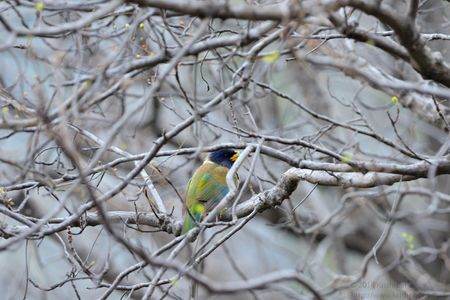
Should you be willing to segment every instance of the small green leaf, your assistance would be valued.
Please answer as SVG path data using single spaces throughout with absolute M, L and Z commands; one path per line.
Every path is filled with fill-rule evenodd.
M 44 10 L 45 6 L 46 5 L 42 2 L 37 2 L 35 5 L 35 7 L 36 11 L 40 12 Z
M 342 161 L 340 162 L 347 163 L 348 163 L 352 161 L 353 160 L 353 156 L 350 154 L 346 154 L 342 156 L 341 156 L 340 160 Z
M 144 23 L 141 22 L 139 25 L 140 30 L 141 29 L 144 29 L 145 26 Z
M 279 57 L 279 51 L 275 50 L 270 53 L 263 56 L 263 61 L 266 63 L 272 63 L 276 61 Z
M 399 100 L 397 96 L 392 96 L 391 98 L 391 102 L 396 105 L 398 104 Z
M 415 247 L 415 246 L 414 242 L 415 238 L 414 236 L 408 233 L 404 232 L 402 234 L 402 238 L 403 238 L 410 251 L 413 251 Z
M 175 286 L 177 283 L 179 279 L 178 276 L 175 276 L 169 279 L 169 280 L 172 286 Z
M 120 144 L 119 147 L 121 149 L 125 151 L 128 149 L 128 144 L 124 142 Z
M 83 87 L 88 88 L 92 86 L 93 82 L 93 80 L 87 79 L 89 80 L 85 80 L 83 83 Z

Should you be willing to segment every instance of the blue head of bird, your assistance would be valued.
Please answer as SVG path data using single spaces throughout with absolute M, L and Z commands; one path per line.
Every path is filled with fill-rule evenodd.
M 233 164 L 237 159 L 239 155 L 239 152 L 229 149 L 221 149 L 210 153 L 208 157 L 208 160 L 215 163 L 225 167 L 227 168 L 231 168 Z

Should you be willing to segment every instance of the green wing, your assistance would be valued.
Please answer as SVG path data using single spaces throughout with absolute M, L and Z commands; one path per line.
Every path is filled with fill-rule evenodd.
M 198 168 L 189 182 L 187 190 L 187 206 L 193 217 L 198 221 L 200 221 L 206 213 L 213 209 L 228 192 L 228 188 L 226 182 L 226 175 L 229 169 L 213 163 L 207 162 Z M 195 223 L 192 219 L 189 214 L 186 213 L 184 227 L 183 225 L 183 234 L 195 226 Z
M 188 187 L 187 196 L 187 204 L 190 208 L 198 202 L 203 203 L 208 210 L 212 209 L 228 192 L 228 188 L 226 182 L 226 176 L 229 169 L 213 163 L 208 162 L 199 167 L 194 174 Z

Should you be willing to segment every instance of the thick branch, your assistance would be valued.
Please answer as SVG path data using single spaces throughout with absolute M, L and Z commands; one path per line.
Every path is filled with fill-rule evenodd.
M 376 173 L 343 173 L 337 172 L 332 174 L 324 171 L 312 171 L 295 168 L 291 168 L 282 175 L 278 183 L 273 187 L 256 195 L 248 200 L 240 204 L 236 208 L 236 215 L 240 218 L 247 216 L 256 208 L 261 212 L 279 205 L 295 191 L 300 180 L 304 180 L 312 183 L 316 183 L 321 185 L 334 186 L 368 188 L 383 185 L 391 185 L 397 182 L 417 179 L 413 176 L 405 176 L 392 174 Z M 181 229 L 180 222 L 170 216 L 162 214 L 122 212 L 108 212 L 107 217 L 107 222 L 144 225 L 151 226 L 176 235 L 180 235 Z M 95 213 L 89 213 L 84 216 L 67 223 L 68 219 L 63 217 L 50 219 L 47 225 L 42 226 L 41 230 L 30 237 L 41 237 L 42 234 L 47 235 L 64 230 L 66 227 L 58 226 L 53 226 L 63 224 L 77 227 L 96 226 L 103 223 L 99 215 Z M 30 227 L 26 226 L 14 226 L 6 224 L 0 225 L 0 236 L 7 238 L 14 236 L 23 232 Z M 220 220 L 225 221 L 232 220 L 231 210 L 229 209 L 221 214 Z
M 411 15 L 415 13 L 413 9 L 409 16 L 400 15 L 391 8 L 384 5 L 378 5 L 375 1 L 355 0 L 343 0 L 332 4 L 336 8 L 346 6 L 356 8 L 367 14 L 375 17 L 392 28 L 397 35 L 401 43 L 408 51 L 416 67 L 425 78 L 434 80 L 450 88 L 450 65 L 444 61 L 441 53 L 433 52 L 426 44 L 426 40 L 421 35 Z
M 135 0 L 129 2 L 136 2 L 143 6 L 158 8 L 198 17 L 208 17 L 224 19 L 235 18 L 235 19 L 258 20 L 274 20 L 279 21 L 297 19 L 303 17 L 300 7 L 289 1 L 285 1 L 284 4 L 278 4 L 266 6 L 259 6 L 218 1 L 190 1 L 168 0 Z

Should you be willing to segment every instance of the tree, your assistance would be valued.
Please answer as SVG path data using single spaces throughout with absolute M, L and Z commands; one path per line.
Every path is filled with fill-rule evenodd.
M 61 2 L 3 1 L 0 5 L 1 37 L 0 118 L 0 259 L 5 270 L 0 274 L 0 286 L 8 298 L 71 297 L 85 298 L 204 299 L 208 297 L 267 299 L 308 298 L 450 297 L 449 122 L 450 78 L 448 16 L 450 8 L 446 1 L 413 0 L 261 1 L 102 0 Z M 230 179 L 238 172 L 242 180 L 238 187 L 230 180 L 229 193 L 205 219 L 185 235 L 180 235 L 186 182 L 206 153 L 223 148 L 240 149 L 241 155 L 228 174 Z

